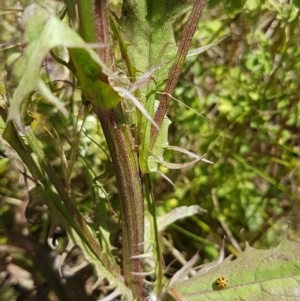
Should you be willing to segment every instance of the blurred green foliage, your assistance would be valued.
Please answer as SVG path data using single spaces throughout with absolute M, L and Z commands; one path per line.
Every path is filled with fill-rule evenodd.
M 172 121 L 170 143 L 204 154 L 206 158 L 213 161 L 214 165 L 198 164 L 192 168 L 175 173 L 169 173 L 172 180 L 176 183 L 174 189 L 159 190 L 162 207 L 172 207 L 166 198 L 178 200 L 175 204 L 184 205 L 199 204 L 208 211 L 206 215 L 182 223 L 181 226 L 199 236 L 210 239 L 214 243 L 221 244 L 223 235 L 227 235 L 229 252 L 235 240 L 239 242 L 246 239 L 252 244 L 267 246 L 278 242 L 285 233 L 288 217 L 296 214 L 292 209 L 295 202 L 299 201 L 299 128 L 300 124 L 299 79 L 300 66 L 299 61 L 299 10 L 296 4 L 288 1 L 247 1 L 240 7 L 240 1 L 211 1 L 209 7 L 203 17 L 194 41 L 194 48 L 199 47 L 224 38 L 215 46 L 199 56 L 187 59 L 186 68 L 176 92 L 176 97 L 194 110 L 189 110 L 174 101 L 169 115 Z M 174 243 L 188 251 L 203 247 L 195 240 L 180 244 L 180 235 L 175 233 Z M 283 216 L 287 216 L 277 237 L 276 221 Z M 204 118 L 192 111 L 197 110 Z M 175 160 L 170 156 L 169 160 Z

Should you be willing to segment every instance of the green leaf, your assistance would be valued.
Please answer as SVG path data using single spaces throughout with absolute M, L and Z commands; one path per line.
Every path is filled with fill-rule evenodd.
M 159 63 L 164 63 L 172 61 L 176 53 L 177 49 L 173 31 L 173 23 L 179 15 L 187 11 L 190 6 L 187 1 L 171 0 L 156 0 L 148 1 L 144 0 L 140 1 L 126 0 L 123 5 L 123 12 L 122 17 L 119 22 L 123 39 L 127 45 L 127 51 L 134 66 L 137 72 L 144 73 Z M 168 72 L 167 68 L 159 72 L 159 80 L 166 79 Z
M 32 156 L 30 148 L 20 137 L 20 136 L 12 122 L 8 122 L 5 128 L 3 133 L 3 137 L 14 149 L 18 154 L 29 170 L 33 178 L 37 181 L 43 177 L 42 175 L 43 173 L 39 166 L 35 161 Z
M 294 0 L 293 2 L 296 7 L 300 8 L 300 1 L 298 0 Z
M 232 18 L 234 18 L 237 14 L 241 12 L 246 0 L 226 0 L 226 8 L 228 15 Z
M 163 156 L 165 149 L 168 145 L 168 132 L 169 126 L 171 122 L 168 117 L 165 117 L 163 122 L 156 140 L 150 154 L 149 155 L 147 165 L 147 170 L 151 172 L 155 172 L 157 171 L 160 164 L 164 161 Z
M 0 74 L 0 101 L 1 99 L 0 105 L 2 102 L 2 100 L 6 98 L 6 91 L 4 81 L 3 76 L 4 75 Z
M 73 52 L 76 59 L 76 70 L 80 81 L 82 81 L 82 88 L 86 90 L 95 106 L 99 107 L 114 107 L 120 100 L 118 94 L 107 84 L 100 81 L 99 76 L 104 72 L 110 72 L 100 60 L 98 56 L 92 49 L 96 45 L 91 45 L 84 42 L 78 34 L 57 18 L 51 15 L 44 9 L 35 5 L 31 5 L 24 11 L 23 23 L 26 29 L 24 39 L 29 44 L 24 54 L 15 62 L 13 72 L 19 82 L 18 86 L 14 92 L 12 100 L 9 109 L 8 120 L 14 120 L 20 129 L 22 126 L 21 117 L 26 108 L 22 109 L 22 105 L 26 97 L 39 86 L 40 80 L 40 71 L 43 61 L 50 50 L 57 47 L 76 48 Z M 55 104 L 62 113 L 67 114 L 62 103 L 57 98 Z M 48 91 L 42 90 L 41 92 L 45 98 L 49 99 Z
M 243 164 L 244 167 L 254 171 L 257 175 L 261 176 L 262 178 L 281 191 L 289 195 L 297 200 L 299 200 L 299 199 L 298 195 L 295 194 L 289 191 L 289 190 L 286 186 L 281 184 L 277 179 L 271 176 L 265 172 L 261 170 L 255 166 L 248 163 L 245 159 L 238 155 L 233 155 L 233 156 L 239 163 Z
M 130 75 L 135 78 L 148 72 L 156 66 L 161 65 L 151 77 L 147 84 L 142 86 L 137 93 L 139 100 L 143 103 L 146 110 L 153 117 L 155 112 L 156 92 L 160 91 L 168 76 L 170 66 L 177 52 L 177 46 L 174 36 L 173 23 L 179 15 L 187 11 L 190 5 L 187 1 L 175 0 L 177 1 L 166 0 L 160 1 L 156 0 L 148 1 L 144 0 L 140 1 L 126 0 L 123 5 L 123 13 L 119 23 L 123 46 L 126 45 L 126 51 L 130 60 L 129 66 L 133 66 L 135 74 Z M 139 120 L 140 135 L 141 139 L 140 152 L 140 167 L 143 172 L 155 171 L 157 167 L 155 163 L 149 156 L 153 155 L 150 144 L 150 136 L 151 122 L 143 116 L 137 120 Z M 161 127 L 163 141 L 159 147 L 163 147 L 167 139 L 167 135 L 165 131 L 168 126 L 167 123 Z M 155 155 L 161 155 L 161 150 L 153 152 L 160 153 Z
M 178 281 L 168 292 L 177 300 L 195 301 L 201 300 L 206 301 L 216 301 L 222 300 L 226 301 L 237 300 L 251 301 L 256 300 L 274 301 L 291 300 L 299 300 L 300 296 L 299 284 L 300 280 L 300 243 L 285 238 L 276 248 L 265 250 L 260 250 L 249 247 L 234 260 L 230 256 L 220 264 L 205 266 L 195 275 L 191 279 Z M 176 298 L 183 295 L 184 299 Z M 218 279 L 222 281 L 223 285 L 218 282 Z
M 69 50 L 72 61 L 75 68 L 75 73 L 80 83 L 81 88 L 86 94 L 89 98 L 90 102 L 97 108 L 108 108 L 115 107 L 121 100 L 121 98 L 115 90 L 109 85 L 100 79 L 103 75 L 103 66 L 98 59 L 94 60 L 95 59 L 91 57 L 91 53 L 83 49 L 71 49 Z M 105 70 L 108 72 L 110 70 Z
M 6 95 L 6 90 L 4 80 L 2 74 L 0 74 L 0 118 L 0 135 L 2 135 L 2 132 L 4 128 L 5 124 L 4 125 L 7 115 L 6 104 L 7 100 Z

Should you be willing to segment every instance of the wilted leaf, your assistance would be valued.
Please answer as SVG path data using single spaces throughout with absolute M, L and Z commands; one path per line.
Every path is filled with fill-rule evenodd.
M 196 214 L 203 213 L 206 211 L 200 207 L 201 206 L 195 205 L 192 206 L 181 206 L 174 209 L 170 212 L 161 216 L 158 217 L 158 231 L 162 231 L 167 227 L 173 223 L 180 219 L 183 219 Z

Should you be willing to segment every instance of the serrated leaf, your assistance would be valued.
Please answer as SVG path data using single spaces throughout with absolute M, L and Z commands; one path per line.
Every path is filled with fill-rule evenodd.
M 168 291 L 176 300 L 180 301 L 182 300 L 175 295 L 182 296 L 188 301 L 196 301 L 201 300 L 206 301 L 217 301 L 221 300 L 228 301 L 236 300 L 253 301 L 286 301 L 284 300 L 295 301 L 300 300 L 300 243 L 285 238 L 276 248 L 265 250 L 254 249 L 248 246 L 245 251 L 241 253 L 237 259 L 233 259 L 229 257 L 219 264 L 214 266 L 203 274 L 200 270 L 196 275 L 189 279 L 177 283 Z M 217 281 L 219 277 L 224 277 L 224 286 L 218 285 Z

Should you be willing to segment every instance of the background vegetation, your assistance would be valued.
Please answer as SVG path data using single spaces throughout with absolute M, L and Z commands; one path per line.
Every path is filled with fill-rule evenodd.
M 153 176 L 155 196 L 158 214 L 163 214 L 180 205 L 199 205 L 208 211 L 204 214 L 178 222 L 167 229 L 164 234 L 164 258 L 170 276 L 176 271 L 180 262 L 190 258 L 199 250 L 202 263 L 215 259 L 226 234 L 226 252 L 236 254 L 240 251 L 245 240 L 256 247 L 267 247 L 277 244 L 285 234 L 290 220 L 293 234 L 299 237 L 298 224 L 299 215 L 300 157 L 300 104 L 299 100 L 300 48 L 299 3 L 295 1 L 263 0 L 233 1 L 220 1 L 214 0 L 209 2 L 193 41 L 193 49 L 211 44 L 206 51 L 188 57 L 178 86 L 169 113 L 171 121 L 169 143 L 204 155 L 215 164 L 197 163 L 194 167 L 173 171 L 162 169 L 174 183 L 174 187 L 158 175 Z M 73 118 L 61 118 L 50 104 L 44 100 L 36 93 L 28 114 L 28 124 L 43 143 L 46 154 L 76 200 L 76 204 L 87 220 L 103 219 L 102 206 L 104 199 L 109 205 L 109 217 L 106 222 L 115 225 L 116 232 L 111 234 L 111 240 L 117 244 L 119 232 L 119 205 L 115 181 L 110 172 L 111 167 L 106 144 L 100 127 L 87 104 L 83 103 L 79 91 L 74 87 L 72 76 L 63 68 L 57 69 L 50 56 L 45 62 L 43 75 L 50 83 L 52 91 L 64 99 L 68 109 L 73 112 Z M 37 298 L 52 298 L 44 281 L 46 275 L 32 262 L 16 256 L 16 248 L 22 248 L 22 236 L 29 236 L 32 240 L 29 248 L 36 248 L 35 241 L 40 242 L 46 250 L 47 232 L 49 225 L 47 214 L 43 207 L 27 209 L 26 216 L 31 223 L 26 220 L 24 214 L 28 200 L 27 191 L 32 185 L 30 177 L 9 146 L 1 139 L 0 150 L 0 237 L 2 246 L 0 250 L 1 268 L 0 280 L 2 285 L 0 294 L 4 300 L 43 300 Z M 7 95 L 15 84 L 9 76 L 11 56 L 22 52 L 22 32 L 19 20 L 27 1 L 18 2 L 5 0 L 1 4 L 0 38 L 1 44 L 0 60 L 2 76 L 6 78 Z M 68 280 L 68 291 L 80 300 L 78 286 L 91 275 L 88 267 Z M 50 251 L 36 250 L 44 260 L 54 261 L 55 257 Z M 182 157 L 167 152 L 167 162 L 183 162 Z M 69 266 L 81 260 L 75 249 L 67 262 Z M 185 15 L 173 26 L 180 37 Z M 91 287 L 86 290 L 94 292 L 83 296 L 94 301 L 96 293 Z M 38 293 L 33 293 L 33 282 L 38 285 Z M 19 237 L 9 237 L 13 228 Z M 60 6 L 60 2 L 53 1 L 53 8 Z M 57 238 L 64 235 L 56 231 Z M 5 127 L 0 122 L 0 132 Z M 4 92 L 0 91 L 2 97 L 4 102 Z

